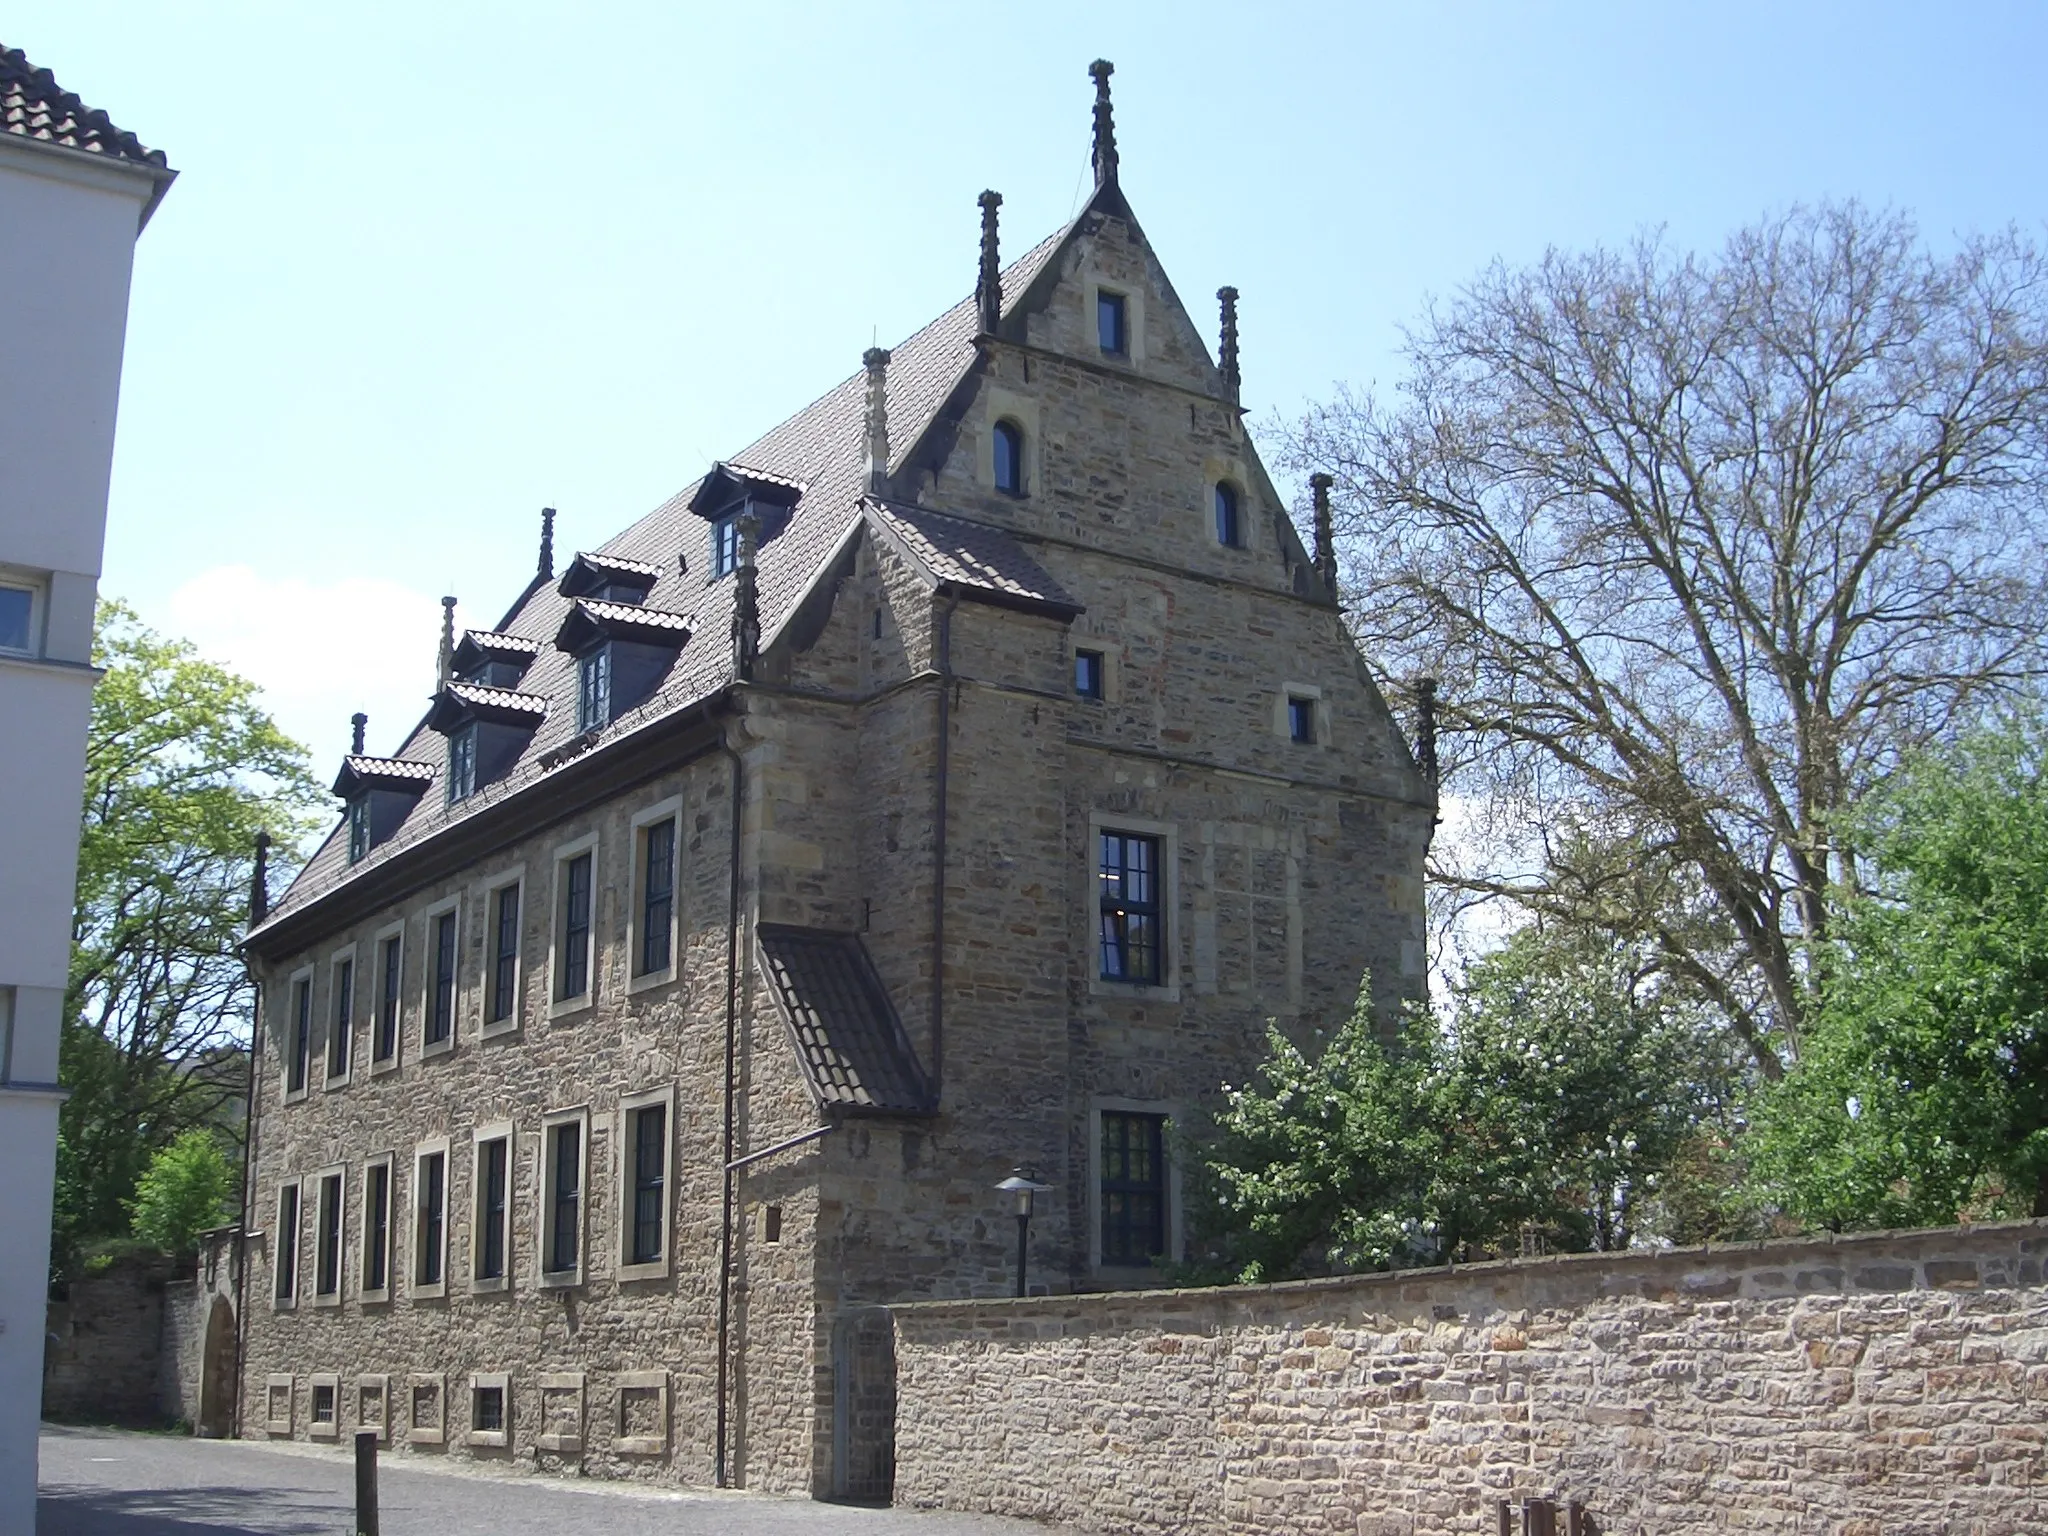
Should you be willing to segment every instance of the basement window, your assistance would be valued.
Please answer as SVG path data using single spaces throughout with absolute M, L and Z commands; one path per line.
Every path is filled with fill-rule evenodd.
M 508 1379 L 504 1374 L 479 1374 L 473 1378 L 470 1444 L 501 1447 L 508 1443 L 506 1415 Z

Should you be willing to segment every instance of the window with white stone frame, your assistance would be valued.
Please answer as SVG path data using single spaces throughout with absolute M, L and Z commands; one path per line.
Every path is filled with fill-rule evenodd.
M 674 1120 L 674 1090 L 668 1087 L 632 1096 L 621 1102 L 616 1136 L 619 1241 L 618 1279 L 626 1281 L 664 1277 L 669 1273 L 672 1195 L 671 1156 Z
M 597 993 L 597 950 L 596 943 L 598 835 L 594 832 L 559 846 L 553 852 L 553 905 L 551 925 L 549 976 L 550 993 L 549 1016 L 553 1018 L 592 1007 Z
M 393 1213 L 396 1199 L 395 1158 L 389 1153 L 370 1159 L 364 1166 L 361 1197 L 361 1226 L 358 1245 L 361 1259 L 360 1300 L 366 1304 L 388 1301 L 391 1295 Z
M 309 1439 L 339 1439 L 340 1380 L 338 1373 L 316 1372 L 309 1375 Z
M 339 1165 L 319 1171 L 314 1177 L 314 1228 L 312 1305 L 331 1307 L 340 1305 L 344 1257 L 345 1205 L 345 1169 Z
M 417 1299 L 446 1297 L 449 1197 L 448 1138 L 440 1137 L 420 1143 L 415 1156 L 410 1253 L 410 1294 Z
M 352 944 L 330 956 L 325 1078 L 328 1089 L 343 1087 L 350 1081 L 353 1065 L 353 1029 L 356 1001 L 355 972 L 356 947 Z
M 1321 687 L 1315 684 L 1289 681 L 1282 684 L 1275 697 L 1272 722 L 1274 733 L 1297 747 L 1317 747 L 1326 743 L 1329 735 L 1329 715 Z
M 479 1125 L 474 1131 L 471 1228 L 471 1289 L 475 1292 L 500 1292 L 509 1288 L 511 1275 L 514 1162 L 515 1133 L 511 1121 Z
M 471 1406 L 468 1445 L 505 1449 L 511 1442 L 511 1394 L 508 1373 L 475 1373 L 471 1379 Z
M 301 1221 L 300 1216 L 301 1187 L 299 1180 L 288 1180 L 280 1184 L 277 1195 L 275 1231 L 271 1247 L 273 1271 L 272 1297 L 275 1308 L 286 1310 L 296 1306 L 298 1290 L 298 1262 Z
M 524 875 L 523 866 L 499 873 L 485 884 L 482 894 L 485 951 L 483 985 L 483 1021 L 480 1035 L 487 1038 L 519 1029 L 523 996 L 522 950 Z
M 589 1113 L 584 1107 L 549 1112 L 544 1118 L 538 1186 L 539 1207 L 533 1229 L 539 1236 L 539 1278 L 544 1288 L 582 1285 L 585 1277 L 585 1217 L 589 1159 Z
M 455 894 L 434 905 L 420 914 L 423 948 L 421 1026 L 421 1056 L 430 1057 L 454 1050 L 461 997 L 460 974 L 460 896 Z
M 1143 1284 L 1142 1272 L 1153 1271 L 1179 1253 L 1181 1217 L 1179 1179 L 1171 1154 L 1170 1126 L 1175 1109 L 1165 1102 L 1097 1096 L 1091 1103 L 1092 1134 L 1089 1152 L 1089 1257 L 1091 1270 L 1111 1272 L 1120 1284 Z
M 287 1007 L 283 1023 L 283 1041 L 284 1095 L 287 1102 L 303 1099 L 307 1092 L 312 1058 L 314 1023 L 314 967 L 309 965 L 292 973 L 287 984 Z
M 404 924 L 400 922 L 378 930 L 371 939 L 375 967 L 371 1033 L 371 1054 L 370 1069 L 373 1074 L 393 1070 L 398 1066 L 402 1026 L 404 944 Z
M 677 974 L 678 905 L 681 799 L 673 796 L 635 814 L 631 823 L 633 862 L 627 948 L 630 959 L 629 991 L 643 990 L 672 982 Z
M 1178 1002 L 1180 995 L 1178 905 L 1179 901 L 1178 834 L 1174 825 L 1100 811 L 1090 815 L 1087 873 L 1090 913 L 1096 929 L 1089 973 L 1092 996 L 1141 996 L 1148 1002 Z

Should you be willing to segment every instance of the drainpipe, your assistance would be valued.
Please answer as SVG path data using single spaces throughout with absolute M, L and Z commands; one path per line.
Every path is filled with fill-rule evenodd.
M 715 1486 L 729 1487 L 728 1447 L 730 1379 L 729 1344 L 736 1171 L 734 1167 L 738 981 L 744 776 L 742 755 L 731 745 L 732 729 L 729 725 L 721 736 L 719 748 L 729 761 L 731 778 L 728 937 L 726 981 L 722 1142 L 722 1204 L 719 1255 L 719 1292 L 717 1321 Z
M 939 617 L 936 658 L 939 686 L 936 714 L 937 746 L 934 799 L 932 950 L 930 1009 L 931 1032 L 931 1090 L 934 1110 L 938 1107 L 944 1071 L 944 998 L 945 976 L 944 941 L 951 697 L 954 680 L 950 663 L 950 625 L 958 598 L 948 597 Z

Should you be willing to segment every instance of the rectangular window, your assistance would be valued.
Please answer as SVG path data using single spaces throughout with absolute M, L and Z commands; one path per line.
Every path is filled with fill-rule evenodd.
M 1098 338 L 1101 351 L 1120 356 L 1128 353 L 1128 339 L 1126 327 L 1126 301 L 1124 296 L 1098 290 L 1097 299 Z
M 1103 673 L 1104 659 L 1102 653 L 1090 650 L 1077 650 L 1074 659 L 1074 690 L 1079 697 L 1100 700 L 1103 696 Z
M 353 982 L 353 962 L 352 958 L 339 961 L 332 970 L 333 1008 L 328 1045 L 327 1075 L 330 1080 L 346 1078 L 349 1073 L 352 1038 Z
M 1166 1182 L 1162 1115 L 1104 1111 L 1101 1115 L 1101 1263 L 1119 1266 L 1148 1266 L 1166 1252 Z
M 498 888 L 494 894 L 492 970 L 487 1005 L 487 1022 L 496 1023 L 512 1018 L 517 999 L 519 935 L 521 886 L 516 882 Z
M 305 1092 L 309 1072 L 312 1026 L 311 1000 L 313 979 L 308 975 L 294 980 L 292 998 L 292 1024 L 291 1047 L 287 1065 L 287 1094 L 293 1094 Z
M 479 1386 L 474 1389 L 474 1399 L 473 1430 L 486 1433 L 502 1433 L 504 1425 L 504 1394 L 502 1388 L 495 1386 Z
M 509 1134 L 478 1142 L 476 1157 L 475 1200 L 476 1232 L 474 1278 L 481 1280 L 502 1280 L 506 1277 L 509 1231 Z
M 476 744 L 476 727 L 472 724 L 456 731 L 448 737 L 448 766 L 447 799 L 451 804 L 469 797 L 475 790 Z
M 675 820 L 671 817 L 644 828 L 642 835 L 642 883 L 640 925 L 636 975 L 647 975 L 667 971 L 671 965 L 675 870 Z
M 446 1153 L 441 1151 L 421 1154 L 417 1164 L 415 1184 L 417 1214 L 415 1244 L 414 1280 L 418 1286 L 435 1287 L 444 1284 L 446 1196 Z
M 545 1177 L 545 1227 L 543 1239 L 543 1272 L 553 1276 L 571 1275 L 578 1269 L 580 1259 L 583 1126 L 580 1120 L 570 1120 L 548 1126 L 544 1139 Z
M 335 1424 L 337 1388 L 334 1383 L 323 1381 L 312 1384 L 311 1389 L 311 1421 L 316 1426 L 331 1426 Z
M 36 615 L 36 589 L 11 582 L 0 582 L 0 651 L 32 655 L 37 652 Z
M 739 512 L 719 519 L 712 526 L 713 577 L 721 577 L 737 568 L 740 541 L 739 526 Z
M 598 729 L 609 723 L 611 691 L 611 654 L 608 646 L 601 646 L 579 660 L 578 731 L 585 732 Z
M 566 861 L 561 867 L 561 962 L 558 973 L 556 994 L 558 1002 L 583 997 L 589 990 L 593 855 L 585 852 Z
M 451 1040 L 455 1008 L 457 952 L 457 912 L 449 911 L 433 917 L 432 976 L 425 1041 L 429 1047 Z
M 359 862 L 370 850 L 370 814 L 369 797 L 365 792 L 349 802 L 347 815 L 349 836 L 348 855 L 350 863 Z
M 509 1416 L 511 1409 L 509 1377 L 506 1373 L 478 1373 L 471 1378 L 471 1411 L 468 1441 L 472 1446 L 505 1447 L 509 1444 Z
M 1101 977 L 1106 980 L 1157 985 L 1161 978 L 1160 861 L 1159 838 L 1105 830 L 1100 834 L 1099 891 L 1101 939 Z
M 316 1210 L 316 1254 L 315 1299 L 337 1299 L 339 1295 L 342 1258 L 343 1206 L 343 1173 L 336 1172 L 321 1176 L 318 1186 Z
M 389 1236 L 392 1189 L 392 1165 L 389 1157 L 366 1166 L 365 1178 L 362 1247 L 363 1262 L 362 1287 L 365 1297 L 384 1295 L 389 1289 Z
M 632 1194 L 628 1262 L 634 1265 L 659 1264 L 665 1253 L 665 1206 L 664 1197 L 667 1145 L 667 1106 L 658 1104 L 632 1110 L 630 1145 L 632 1177 Z
M 289 1304 L 295 1299 L 300 1217 L 300 1185 L 296 1182 L 288 1182 L 279 1187 L 274 1254 L 274 1299 L 281 1304 Z
M 1287 706 L 1290 738 L 1296 743 L 1313 744 L 1316 739 L 1315 719 L 1317 702 L 1311 698 L 1290 695 Z
M 373 1061 L 391 1061 L 395 1056 L 398 1038 L 401 988 L 402 934 L 394 934 L 383 939 L 379 946 L 379 990 L 375 1037 L 373 1043 Z

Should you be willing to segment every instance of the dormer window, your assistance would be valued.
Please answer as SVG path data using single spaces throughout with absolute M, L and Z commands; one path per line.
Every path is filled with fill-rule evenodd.
M 402 826 L 437 773 L 432 763 L 411 760 L 379 758 L 353 753 L 345 758 L 332 790 L 344 800 L 348 861 L 353 864 L 361 861 Z
M 476 785 L 476 726 L 472 723 L 453 732 L 448 738 L 448 765 L 447 798 L 451 804 L 467 798 L 474 793 Z
M 515 689 L 522 680 L 524 668 L 515 663 L 501 660 L 492 660 L 480 664 L 467 675 L 467 680 L 494 688 Z
M 1098 340 L 1101 351 L 1107 354 L 1120 357 L 1128 355 L 1127 307 L 1124 295 L 1098 290 L 1097 299 Z
M 520 686 L 533 659 L 540 651 L 540 642 L 524 637 L 486 631 L 468 631 L 455 650 L 452 665 L 456 677 L 464 682 L 495 689 L 516 690 Z
M 741 542 L 739 524 L 744 508 L 736 508 L 714 521 L 711 530 L 712 552 L 712 571 L 714 578 L 723 577 L 737 568 Z
M 369 799 L 367 795 L 360 795 L 349 803 L 347 812 L 348 830 L 348 856 L 351 863 L 359 862 L 369 852 L 371 844 L 371 820 Z
M 644 602 L 647 590 L 636 584 L 614 582 L 599 588 L 593 595 L 600 600 L 633 604 Z
M 993 479 L 997 490 L 1009 495 L 1020 496 L 1024 494 L 1023 460 L 1024 456 L 1024 436 L 1021 428 L 1013 421 L 1003 420 L 996 423 L 993 430 L 992 459 Z
M 612 662 L 610 645 L 601 645 L 579 659 L 578 667 L 578 732 L 584 733 L 601 728 L 610 721 Z

